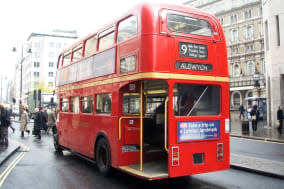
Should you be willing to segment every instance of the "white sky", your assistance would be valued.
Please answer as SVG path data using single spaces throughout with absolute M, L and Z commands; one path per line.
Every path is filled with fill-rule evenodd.
M 119 16 L 131 7 L 139 3 L 144 2 L 143 0 L 0 0 L 0 27 L 1 25 L 0 34 L 0 73 L 9 78 L 12 78 L 16 64 L 20 58 L 20 53 L 21 44 L 24 43 L 32 32 L 44 32 L 51 31 L 54 29 L 73 30 L 77 30 L 80 38 L 94 31 L 104 25 L 107 24 L 118 16 Z M 189 0 L 147 0 L 150 2 L 176 4 L 181 4 Z M 12 52 L 14 46 L 18 48 L 18 53 Z

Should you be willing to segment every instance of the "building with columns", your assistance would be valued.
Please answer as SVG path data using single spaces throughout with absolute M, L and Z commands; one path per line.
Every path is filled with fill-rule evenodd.
M 262 0 L 263 10 L 263 15 L 265 47 L 266 76 L 267 80 L 268 115 L 268 124 L 274 126 L 276 122 L 277 116 L 276 112 L 279 106 L 280 105 L 284 105 L 284 7 L 283 0 Z
M 227 46 L 230 80 L 230 100 L 231 98 L 230 107 L 233 109 L 237 109 L 241 103 L 245 105 L 245 98 L 254 96 L 257 97 L 266 97 L 265 65 L 264 50 L 264 40 L 262 18 L 262 5 L 261 0 L 191 0 L 184 3 L 187 6 L 192 6 L 203 10 L 215 15 L 222 24 L 226 39 Z M 260 85 L 255 85 L 255 79 L 258 79 L 257 83 Z

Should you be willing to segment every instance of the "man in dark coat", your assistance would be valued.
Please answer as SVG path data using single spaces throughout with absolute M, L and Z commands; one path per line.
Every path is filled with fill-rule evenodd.
M 1 103 L 0 106 L 0 144 L 8 145 L 8 128 L 11 123 L 9 114 L 8 109 L 7 111 Z
M 282 130 L 283 120 L 283 107 L 284 106 L 280 105 L 277 112 L 277 119 L 279 122 L 279 124 L 278 129 L 277 127 L 279 133 L 282 134 Z
M 42 111 L 39 111 L 39 110 L 37 107 L 34 111 L 35 115 L 34 122 L 34 130 L 35 134 L 40 141 L 41 137 L 41 130 L 44 126 L 44 119 L 45 119 Z
M 241 104 L 239 108 L 240 113 L 239 117 L 241 120 L 242 116 L 244 120 L 244 106 Z

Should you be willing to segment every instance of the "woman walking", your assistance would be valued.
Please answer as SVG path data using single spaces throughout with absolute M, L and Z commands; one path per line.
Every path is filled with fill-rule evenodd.
M 20 125 L 21 137 L 24 137 L 24 132 L 27 132 L 29 134 L 30 132 L 27 127 L 28 125 L 28 113 L 23 109 L 25 108 L 21 108 L 21 112 Z
M 259 112 L 257 108 L 257 105 L 254 105 L 253 108 L 250 113 L 251 114 L 252 124 L 253 131 L 256 131 L 257 129 L 257 124 L 259 117 Z

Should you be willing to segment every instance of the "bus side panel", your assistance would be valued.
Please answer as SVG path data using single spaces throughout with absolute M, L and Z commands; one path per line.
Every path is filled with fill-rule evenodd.
M 71 120 L 71 115 L 68 113 L 60 113 L 60 118 L 58 130 L 59 138 L 59 144 L 65 147 L 70 148 L 70 128 L 72 123 Z

